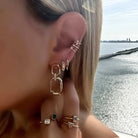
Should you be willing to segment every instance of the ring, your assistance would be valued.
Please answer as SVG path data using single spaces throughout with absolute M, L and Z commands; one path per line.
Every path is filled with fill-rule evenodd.
M 51 121 L 51 119 L 45 119 L 44 121 L 40 121 L 40 124 L 50 125 Z
M 48 118 L 42 121 L 40 121 L 40 124 L 49 125 L 51 124 L 51 121 L 56 121 L 56 114 L 54 114 L 50 117 L 52 118 Z
M 65 124 L 70 128 L 74 128 L 72 127 L 76 128 L 79 128 L 79 126 L 74 124 L 75 123 L 69 122 L 63 122 L 63 124 Z
M 79 117 L 75 116 L 65 116 L 64 115 L 63 120 L 72 120 L 73 122 L 74 123 L 75 123 L 80 120 Z

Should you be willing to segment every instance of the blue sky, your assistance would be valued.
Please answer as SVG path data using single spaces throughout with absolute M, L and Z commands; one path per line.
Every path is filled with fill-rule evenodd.
M 105 40 L 124 40 L 127 38 L 131 38 L 131 40 L 138 40 L 138 0 L 102 0 L 103 2 L 103 21 L 102 38 L 100 39 Z

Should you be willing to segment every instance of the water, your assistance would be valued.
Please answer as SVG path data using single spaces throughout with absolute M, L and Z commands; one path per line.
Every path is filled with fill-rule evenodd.
M 95 83 L 93 97 L 93 112 L 95 116 L 105 124 L 105 125 L 114 130 L 130 134 L 136 136 L 138 136 L 138 52 L 128 55 L 119 56 L 105 60 L 103 60 L 99 62 L 95 78 Z M 138 43 L 136 44 L 117 44 L 109 43 L 107 44 L 105 43 L 101 45 L 101 55 L 105 54 L 106 53 L 110 54 L 114 52 L 115 50 L 117 53 L 117 46 L 119 51 L 123 49 L 124 50 L 125 45 L 126 45 L 126 49 L 137 47 L 138 47 Z M 104 49 L 103 53 L 102 54 L 102 49 Z

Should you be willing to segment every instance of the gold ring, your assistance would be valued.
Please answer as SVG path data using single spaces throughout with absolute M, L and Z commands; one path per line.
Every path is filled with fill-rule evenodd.
M 79 117 L 75 116 L 65 116 L 64 115 L 63 120 L 72 120 L 73 122 L 74 123 L 75 123 L 80 120 Z
M 40 121 L 40 124 L 49 125 L 51 124 L 51 119 L 45 119 L 44 121 Z
M 42 121 L 40 121 L 40 124 L 49 125 L 51 124 L 51 121 L 56 121 L 56 114 L 54 114 L 50 117 L 52 118 L 48 118 Z
M 68 128 L 73 128 L 74 127 L 75 128 L 79 128 L 79 126 L 71 122 L 64 122 L 62 123 L 68 126 Z

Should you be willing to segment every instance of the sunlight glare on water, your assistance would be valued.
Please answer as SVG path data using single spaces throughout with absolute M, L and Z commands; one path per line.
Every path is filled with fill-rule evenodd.
M 122 132 L 134 135 L 134 136 L 138 136 L 138 52 L 132 54 L 119 56 L 105 60 L 101 60 L 98 65 L 97 71 L 96 73 L 94 90 L 93 97 L 93 112 L 95 116 L 111 129 Z

